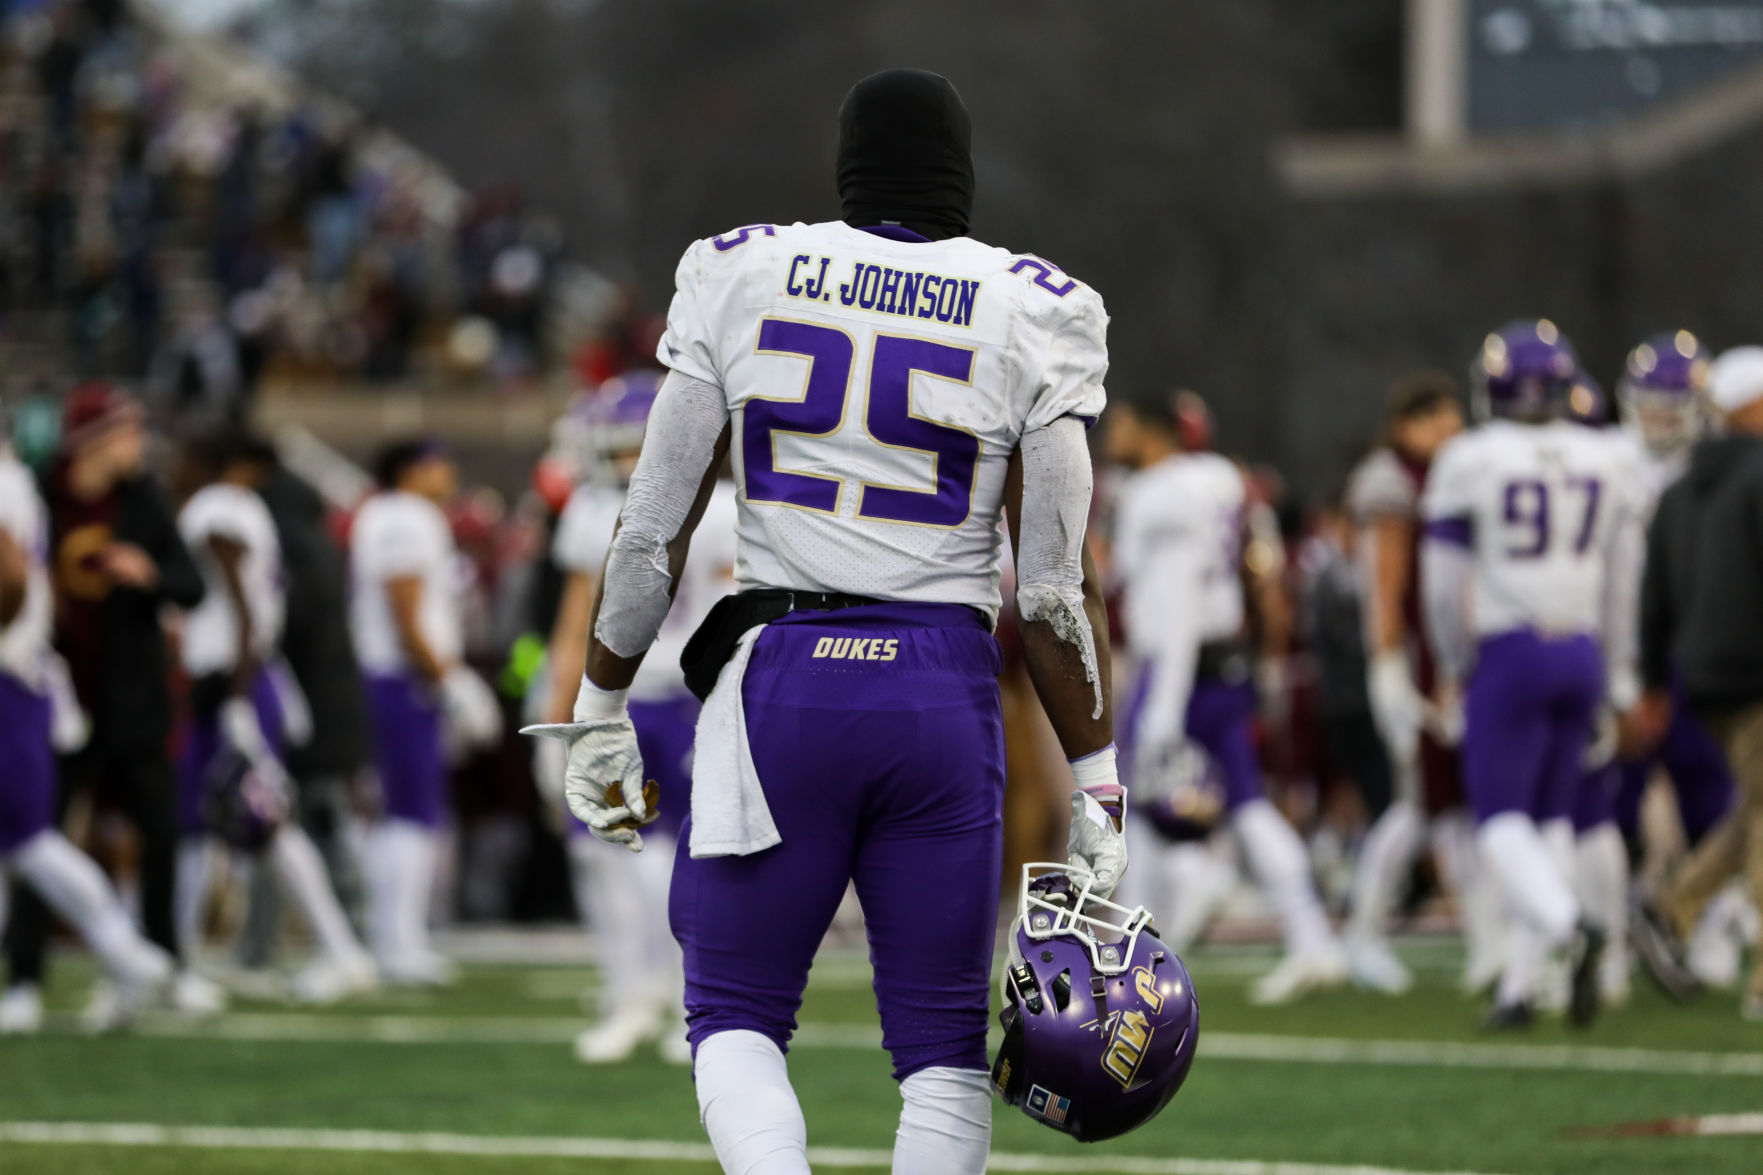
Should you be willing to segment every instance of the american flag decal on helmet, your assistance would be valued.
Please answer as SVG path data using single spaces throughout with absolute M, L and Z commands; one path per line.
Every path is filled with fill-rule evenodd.
M 1070 1099 L 1052 1093 L 1042 1086 L 1032 1086 L 1025 1104 L 1027 1111 L 1055 1125 L 1063 1126 L 1066 1122 L 1070 1107 Z

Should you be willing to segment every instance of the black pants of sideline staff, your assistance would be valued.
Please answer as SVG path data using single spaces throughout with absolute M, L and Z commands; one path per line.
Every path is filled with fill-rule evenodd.
M 57 795 L 57 825 L 63 825 L 72 796 L 85 789 L 115 807 L 132 823 L 141 840 L 140 897 L 145 936 L 174 957 L 178 956 L 174 917 L 174 898 L 178 836 L 176 775 L 166 756 L 140 750 L 90 746 L 59 761 L 60 779 Z M 10 984 L 42 983 L 51 915 L 36 893 L 14 882 L 11 893 L 11 917 L 4 936 Z

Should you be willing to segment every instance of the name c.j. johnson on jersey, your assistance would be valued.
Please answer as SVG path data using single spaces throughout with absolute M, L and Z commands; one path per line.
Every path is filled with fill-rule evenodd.
M 836 297 L 840 304 L 885 314 L 931 320 L 963 327 L 971 326 L 971 319 L 981 282 L 918 271 L 905 271 L 860 261 L 853 263 L 849 279 L 832 288 L 828 272 L 835 258 L 800 254 L 793 256 L 784 285 L 787 295 L 809 301 L 830 302 Z

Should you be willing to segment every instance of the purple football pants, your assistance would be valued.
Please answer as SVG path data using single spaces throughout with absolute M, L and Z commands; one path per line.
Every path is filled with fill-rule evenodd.
M 431 689 L 413 675 L 377 674 L 366 677 L 366 692 L 375 739 L 375 758 L 386 816 L 435 829 L 442 825 L 446 798 L 447 768 L 443 752 L 442 719 Z
M 1587 634 L 1549 639 L 1529 630 L 1518 630 L 1483 639 L 1465 699 L 1465 730 L 1462 757 L 1466 789 L 1478 822 L 1506 812 L 1521 812 L 1540 822 L 1571 817 L 1582 792 L 1582 760 L 1593 735 L 1604 688 L 1603 657 L 1594 639 Z
M 37 694 L 11 675 L 0 671 L 0 855 L 9 854 L 52 826 L 54 819 L 56 768 L 51 741 L 51 704 L 47 696 Z
M 1215 762 L 1225 791 L 1225 807 L 1228 812 L 1264 795 L 1263 779 L 1254 740 L 1253 723 L 1258 704 L 1253 682 L 1230 683 L 1213 677 L 1194 681 L 1184 716 L 1184 733 Z M 1122 782 L 1132 783 L 1134 736 L 1150 692 L 1151 676 L 1148 666 L 1139 668 L 1124 713 L 1124 719 L 1117 727 Z
M 629 701 L 628 712 L 636 733 L 646 779 L 655 781 L 660 786 L 661 798 L 658 818 L 648 829 L 677 838 L 690 802 L 692 756 L 700 704 L 695 696 L 685 692 L 678 697 L 659 701 Z M 590 830 L 571 813 L 568 818 L 571 835 L 591 835 Z
M 205 831 L 203 821 L 203 804 L 208 785 L 207 772 L 222 743 L 217 712 L 192 715 L 183 752 L 179 760 L 179 830 L 185 837 L 200 836 Z M 284 711 L 272 677 L 267 671 L 260 670 L 252 681 L 250 699 L 263 735 L 272 753 L 281 759 L 284 749 Z
M 1726 814 L 1733 804 L 1734 781 L 1723 747 L 1692 713 L 1680 681 L 1672 681 L 1673 714 L 1663 742 L 1652 755 L 1622 762 L 1620 784 L 1615 797 L 1615 816 L 1625 838 L 1638 839 L 1639 812 L 1646 785 L 1655 766 L 1663 765 L 1671 780 L 1681 820 L 1689 843 L 1693 846 Z
M 960 606 L 896 604 L 790 615 L 768 626 L 758 639 L 742 688 L 749 745 L 782 844 L 749 856 L 694 859 L 683 848 L 676 856 L 670 902 L 671 927 L 683 950 L 689 1037 L 694 1047 L 711 1034 L 740 1029 L 758 1032 L 787 1049 L 811 963 L 850 881 L 854 883 L 864 911 L 883 1035 L 898 1080 L 931 1066 L 985 1070 L 989 976 L 998 905 L 1002 848 L 1003 734 L 996 677 L 1002 666 L 997 643 L 974 612 Z M 839 658 L 857 639 L 893 643 L 892 661 Z

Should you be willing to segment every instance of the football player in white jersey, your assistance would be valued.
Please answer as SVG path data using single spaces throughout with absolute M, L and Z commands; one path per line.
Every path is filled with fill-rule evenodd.
M 204 598 L 186 617 L 181 648 L 184 667 L 191 679 L 191 721 L 180 767 L 180 819 L 183 838 L 178 867 L 178 924 L 183 952 L 193 959 L 200 937 L 200 917 L 209 887 L 213 840 L 231 840 L 256 851 L 313 931 L 319 955 L 292 980 L 291 995 L 302 1002 L 327 1004 L 377 986 L 374 964 L 356 938 L 337 899 L 318 851 L 297 820 L 290 820 L 292 782 L 282 766 L 294 715 L 305 708 L 287 674 L 272 673 L 285 611 L 280 545 L 271 515 L 256 491 L 268 474 L 268 460 L 260 443 L 230 430 L 193 440 L 184 447 L 179 478 L 186 497 L 178 516 L 179 531 L 203 578 Z M 274 815 L 266 828 L 253 816 L 249 828 L 216 828 L 209 809 L 216 789 L 237 783 L 214 776 L 234 756 L 279 797 Z
M 683 1020 L 681 955 L 667 925 L 667 897 L 683 804 L 669 804 L 645 833 L 645 852 L 636 855 L 592 837 L 587 826 L 571 817 L 569 849 L 578 907 L 595 934 L 601 984 L 600 1022 L 577 1037 L 577 1058 L 590 1064 L 624 1060 L 642 1041 L 659 1037 L 663 1058 L 680 1064 L 691 1062 Z M 584 444 L 592 448 L 590 467 L 604 473 L 579 485 L 562 511 L 552 553 L 566 577 L 548 652 L 550 687 L 545 721 L 567 724 L 582 673 L 594 596 L 661 377 L 660 372 L 637 372 L 606 381 L 580 412 Z M 678 661 L 686 641 L 719 599 L 734 587 L 736 505 L 732 483 L 720 481 L 714 491 L 680 577 L 672 607 L 631 686 L 630 712 L 645 767 L 664 795 L 689 796 L 692 749 L 700 702 L 687 688 Z M 541 784 L 561 789 L 564 765 L 559 754 L 552 763 L 541 762 Z M 541 740 L 539 750 L 563 749 L 557 740 Z
M 1282 919 L 1287 957 L 1252 987 L 1251 1000 L 1277 1004 L 1346 979 L 1345 962 L 1312 884 L 1308 854 L 1296 833 L 1266 797 L 1251 732 L 1257 697 L 1251 655 L 1242 641 L 1247 620 L 1244 589 L 1247 489 L 1242 473 L 1229 459 L 1214 453 L 1183 451 L 1173 395 L 1155 394 L 1115 403 L 1109 414 L 1106 437 L 1108 459 L 1135 471 L 1118 494 L 1112 561 L 1123 588 L 1127 640 L 1137 666 L 1136 684 L 1122 711 L 1121 742 L 1130 749 L 1131 784 L 1145 800 L 1133 825 L 1139 887 L 1169 903 L 1173 946 L 1198 929 L 1204 915 L 1185 911 L 1186 904 L 1208 901 L 1206 887 L 1191 884 L 1206 867 L 1186 857 L 1207 851 L 1197 843 L 1171 843 L 1145 825 L 1154 822 L 1167 771 L 1185 770 L 1198 754 L 1215 766 L 1222 789 L 1222 813 L 1240 843 L 1253 875 Z
M 1583 393 L 1577 356 L 1553 322 L 1527 319 L 1489 335 L 1473 370 L 1478 427 L 1446 444 L 1432 467 L 1422 505 L 1427 530 L 1422 559 L 1422 586 L 1431 643 L 1441 678 L 1440 706 L 1463 712 L 1463 770 L 1483 858 L 1514 915 L 1513 940 L 1488 1022 L 1491 1027 L 1519 1027 L 1531 1022 L 1537 963 L 1548 954 L 1570 959 L 1570 1017 L 1582 1027 L 1597 1016 L 1599 964 L 1608 930 L 1592 923 L 1574 892 L 1573 810 L 1584 774 L 1583 762 L 1606 702 L 1606 647 L 1612 663 L 1624 663 L 1634 640 L 1633 600 L 1611 588 L 1631 581 L 1639 547 L 1627 453 L 1607 435 L 1568 420 L 1572 394 Z
M 1733 805 L 1734 779 L 1723 748 L 1689 706 L 1674 665 L 1656 666 L 1634 708 L 1625 716 L 1626 738 L 1633 752 L 1619 762 L 1620 781 L 1613 813 L 1631 852 L 1639 859 L 1639 806 L 1653 771 L 1662 766 L 1670 780 L 1688 844 L 1695 847 Z M 1644 517 L 1649 523 L 1661 494 L 1687 469 L 1691 447 L 1710 429 L 1705 384 L 1713 355 L 1687 329 L 1655 335 L 1631 350 L 1617 389 L 1623 424 L 1634 441 L 1643 478 Z M 1731 887 L 1710 904 L 1689 944 L 1689 963 L 1700 979 L 1714 987 L 1729 986 L 1738 980 L 1743 941 L 1754 918 L 1739 887 Z M 1668 710 L 1669 718 L 1651 730 L 1651 716 Z
M 1092 481 L 1084 429 L 1104 408 L 1106 314 L 1098 294 L 1041 259 L 988 246 L 966 236 L 973 187 L 967 112 L 947 80 L 919 70 L 892 70 L 858 82 L 840 110 L 839 184 L 845 219 L 821 224 L 753 225 L 693 244 L 682 260 L 659 359 L 668 367 L 601 583 L 573 725 L 541 729 L 570 741 L 566 790 L 572 809 L 599 836 L 638 848 L 651 811 L 627 691 L 665 620 L 687 545 L 730 450 L 739 488 L 737 594 L 722 601 L 689 643 L 683 662 L 693 692 L 707 694 L 670 900 L 672 925 L 684 953 L 688 1023 L 701 1116 L 724 1170 L 752 1175 L 807 1175 L 806 1128 L 783 1060 L 813 956 L 850 881 L 864 905 L 883 1034 L 904 1099 L 893 1162 L 900 1175 L 977 1175 L 987 1164 L 992 1096 L 985 1057 L 989 976 L 999 894 L 1003 752 L 998 686 L 999 520 L 1006 507 L 1018 569 L 1017 600 L 1031 676 L 1074 769 L 1071 856 L 1110 892 L 1126 867 L 1109 707 L 1107 626 L 1083 544 Z
M 1456 753 L 1437 739 L 1436 717 L 1427 700 L 1435 669 L 1422 635 L 1418 562 L 1420 546 L 1420 501 L 1429 467 L 1440 448 L 1463 429 L 1456 381 L 1440 373 L 1418 373 L 1393 387 L 1385 442 L 1354 469 L 1347 495 L 1363 582 L 1364 628 L 1368 660 L 1367 695 L 1391 767 L 1392 795 L 1367 832 L 1353 880 L 1345 945 L 1354 981 L 1364 988 L 1395 994 L 1407 990 L 1413 977 L 1387 944 L 1386 929 L 1391 910 L 1421 850 L 1430 824 L 1436 862 L 1458 901 L 1466 948 L 1463 988 L 1476 993 L 1492 983 L 1500 971 L 1504 922 L 1500 901 L 1480 869 L 1472 824 L 1464 805 Z
M 56 767 L 52 733 L 51 592 L 47 568 L 47 515 L 29 470 L 17 460 L 4 433 L 0 431 L 0 766 L 0 872 L 16 875 L 83 936 L 116 989 L 107 1028 L 117 1026 L 160 993 L 172 975 L 171 958 L 140 936 L 101 870 L 54 827 Z M 36 1031 L 41 1026 L 41 1005 L 34 987 L 11 992 L 0 1006 L 0 1034 Z M 5 887 L 0 885 L 0 926 L 5 924 Z
M 453 968 L 430 947 L 427 923 L 445 808 L 447 725 L 458 744 L 487 745 L 500 736 L 501 711 L 489 688 L 463 661 L 463 622 L 457 550 L 443 505 L 457 492 L 457 471 L 447 451 L 434 442 L 412 441 L 392 445 L 380 456 L 377 473 L 381 490 L 357 510 L 351 533 L 351 631 L 366 683 L 384 811 L 372 833 L 364 866 L 369 944 L 384 979 L 395 984 L 428 985 L 449 982 Z

